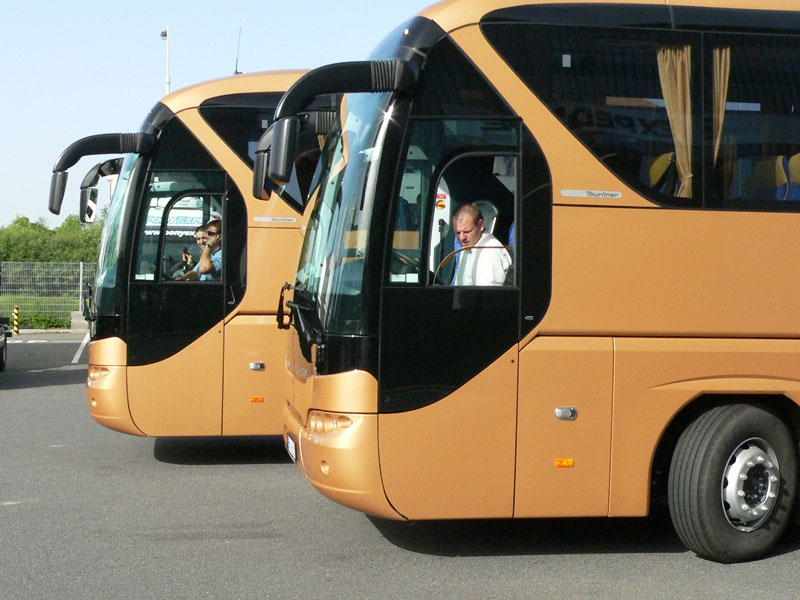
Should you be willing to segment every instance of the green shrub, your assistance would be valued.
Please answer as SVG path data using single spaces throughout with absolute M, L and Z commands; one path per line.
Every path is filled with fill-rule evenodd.
M 20 320 L 19 327 L 22 329 L 69 329 L 71 326 L 71 318 L 64 318 L 52 314 L 38 313 L 26 313 L 20 315 Z

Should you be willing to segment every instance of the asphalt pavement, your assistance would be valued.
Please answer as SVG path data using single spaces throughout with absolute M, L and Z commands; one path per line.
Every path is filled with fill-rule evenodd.
M 76 332 L 21 333 L 10 340 L 8 368 L 0 377 L 0 600 L 35 599 L 308 599 L 537 599 L 673 599 L 793 598 L 800 587 L 800 532 L 794 526 L 770 558 L 740 565 L 718 565 L 698 558 L 680 544 L 663 509 L 644 519 L 571 519 L 508 521 L 390 522 L 369 517 L 331 502 L 311 487 L 289 460 L 279 438 L 141 438 L 107 430 L 88 416 L 85 387 L 87 353 L 84 333 Z

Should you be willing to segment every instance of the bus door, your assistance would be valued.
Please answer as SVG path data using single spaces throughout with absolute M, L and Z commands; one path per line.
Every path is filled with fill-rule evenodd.
M 519 123 L 513 120 L 422 121 L 415 123 L 394 211 L 388 272 L 382 292 L 380 331 L 378 443 L 383 484 L 388 499 L 398 512 L 411 519 L 422 519 L 444 514 L 457 518 L 482 517 L 510 517 L 513 513 L 516 432 L 519 301 L 520 294 L 511 258 L 519 161 Z M 486 232 L 495 236 L 494 246 L 476 252 L 509 256 L 507 275 L 487 285 L 456 285 L 456 271 L 467 250 L 456 244 L 452 219 L 454 211 L 465 202 L 480 206 Z
M 244 205 L 239 195 L 225 192 L 226 178 L 223 172 L 182 172 L 153 173 L 148 185 L 149 195 L 138 220 L 136 244 L 131 269 L 130 290 L 127 317 L 128 367 L 128 395 L 132 420 L 147 435 L 220 435 L 222 424 L 222 379 L 224 322 L 233 274 L 227 272 L 232 261 L 230 237 L 237 237 L 229 217 L 231 204 Z M 222 249 L 224 260 L 222 272 L 212 276 L 196 277 L 202 247 L 198 240 L 206 237 L 203 231 L 209 221 L 222 220 Z

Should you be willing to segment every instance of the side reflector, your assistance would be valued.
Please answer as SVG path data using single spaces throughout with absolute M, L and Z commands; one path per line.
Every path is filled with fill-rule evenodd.
M 555 461 L 555 468 L 570 468 L 574 467 L 574 458 L 557 458 Z

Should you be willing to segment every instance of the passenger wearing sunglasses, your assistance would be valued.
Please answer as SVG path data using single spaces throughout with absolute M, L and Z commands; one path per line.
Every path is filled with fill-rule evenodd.
M 220 281 L 222 269 L 222 222 L 218 219 L 213 219 L 205 226 L 206 244 L 203 248 L 196 266 L 183 277 L 183 280 Z

